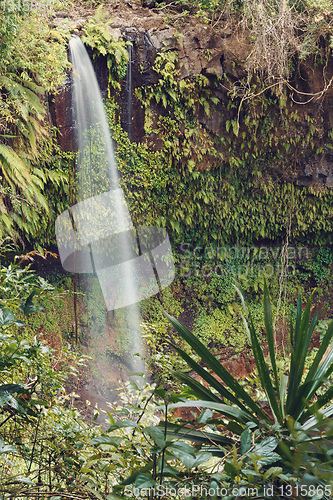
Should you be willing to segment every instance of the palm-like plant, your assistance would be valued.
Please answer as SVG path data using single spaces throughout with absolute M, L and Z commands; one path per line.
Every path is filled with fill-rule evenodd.
M 291 353 L 289 370 L 279 375 L 274 342 L 273 319 L 268 290 L 265 283 L 264 292 L 264 312 L 270 368 L 267 363 L 255 332 L 251 315 L 247 310 L 243 297 L 241 297 L 245 313 L 244 321 L 252 347 L 260 381 L 265 392 L 271 413 L 264 412 L 262 408 L 248 393 L 244 388 L 191 332 L 174 318 L 165 313 L 170 322 L 183 339 L 188 343 L 207 366 L 208 370 L 204 368 L 179 347 L 173 346 L 196 374 L 209 385 L 208 389 L 187 374 L 178 371 L 173 374 L 190 388 L 198 400 L 178 403 L 178 406 L 208 407 L 236 423 L 241 433 L 247 423 L 253 428 L 261 428 L 263 423 L 266 429 L 272 429 L 272 435 L 278 428 L 280 439 L 279 448 L 282 455 L 290 455 L 285 445 L 290 438 L 290 433 L 296 430 L 304 441 L 312 441 L 329 436 L 326 434 L 309 435 L 309 431 L 315 431 L 319 419 L 323 421 L 333 415 L 333 405 L 328 405 L 333 395 L 333 385 L 325 393 L 315 397 L 333 371 L 333 348 L 331 344 L 333 332 L 333 321 L 329 326 L 324 336 L 320 347 L 306 375 L 305 365 L 310 346 L 310 341 L 318 320 L 318 309 L 310 319 L 312 298 L 311 296 L 303 313 L 299 294 L 295 323 L 290 325 L 290 345 Z M 174 434 L 177 430 L 174 425 L 171 430 Z M 280 436 L 289 435 L 286 441 Z

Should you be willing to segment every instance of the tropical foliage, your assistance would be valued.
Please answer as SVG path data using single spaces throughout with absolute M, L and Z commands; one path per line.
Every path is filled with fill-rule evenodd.
M 259 265 L 261 257 L 231 258 L 227 243 L 283 239 L 287 233 L 293 240 L 329 244 L 332 239 L 332 193 L 328 188 L 316 189 L 293 185 L 294 167 L 304 156 L 319 159 L 331 149 L 332 132 L 324 122 L 319 105 L 317 114 L 292 101 L 297 90 L 289 82 L 297 62 L 308 60 L 314 68 L 326 69 L 332 49 L 332 10 L 329 1 L 267 2 L 216 0 L 180 0 L 161 6 L 170 22 L 180 23 L 191 14 L 210 24 L 212 31 L 221 20 L 250 35 L 244 78 L 235 82 L 227 74 L 180 77 L 181 63 L 176 51 L 160 50 L 154 62 L 156 83 L 136 89 L 136 98 L 144 113 L 145 141 L 132 144 L 120 124 L 119 93 L 130 59 L 124 39 L 113 40 L 110 20 L 101 6 L 85 25 L 84 41 L 96 55 L 106 56 L 110 80 L 107 108 L 124 187 L 135 224 L 166 225 L 177 243 L 203 241 L 215 256 L 206 259 L 206 247 L 196 248 L 188 259 L 174 256 L 183 274 L 159 298 L 168 312 L 179 317 L 188 304 L 179 298 L 184 293 L 194 295 L 188 320 L 193 322 L 194 334 L 167 313 L 164 318 L 158 299 L 143 303 L 147 344 L 152 354 L 151 365 L 157 386 L 128 384 L 107 414 L 95 410 L 94 423 L 84 419 L 73 403 L 78 395 L 66 393 L 71 382 L 78 377 L 86 359 L 66 344 L 73 332 L 68 303 L 42 278 L 13 264 L 0 268 L 0 498 L 77 499 L 153 498 L 162 494 L 169 498 L 202 498 L 273 497 L 332 498 L 332 454 L 327 442 L 333 435 L 332 413 L 333 327 L 312 308 L 312 296 L 302 311 L 301 297 L 283 308 L 291 317 L 289 340 L 282 355 L 276 341 L 280 317 L 270 299 L 262 271 L 238 273 L 239 266 Z M 51 243 L 53 220 L 68 205 L 68 172 L 72 172 L 75 154 L 62 152 L 56 143 L 57 131 L 48 127 L 47 102 L 62 83 L 68 64 L 66 51 L 69 35 L 65 29 L 51 29 L 46 16 L 18 9 L 0 11 L 0 241 L 9 234 L 14 240 L 38 246 Z M 290 300 L 300 282 L 331 286 L 332 251 L 324 246 L 316 254 L 297 263 L 295 272 L 285 285 L 285 301 Z M 234 349 L 236 354 L 251 345 L 257 371 L 245 380 L 236 380 L 210 351 L 215 342 Z M 79 301 L 80 321 L 105 327 L 105 311 L 98 304 L 97 284 L 90 287 L 94 300 L 87 307 L 85 298 Z M 252 303 L 239 305 L 232 278 L 238 277 Z M 221 105 L 225 106 L 219 134 L 207 129 L 206 122 L 221 114 Z M 275 298 L 283 290 L 276 271 L 269 288 Z M 40 248 L 21 256 L 24 261 L 51 253 Z M 321 103 L 332 81 L 327 82 L 316 96 Z M 319 347 L 312 348 L 314 332 L 321 332 Z M 42 338 L 60 343 L 54 352 Z M 220 247 L 228 248 L 229 258 L 219 258 Z M 174 340 L 168 320 L 182 338 Z M 107 425 L 98 428 L 96 420 L 105 416 Z M 147 139 L 159 139 L 158 148 L 153 149 Z M 122 338 L 116 351 L 123 354 Z M 279 255 L 268 262 L 277 265 Z M 263 310 L 259 298 L 264 291 Z
M 265 400 L 261 402 L 254 399 L 239 382 L 235 379 L 194 335 L 173 317 L 166 315 L 173 326 L 180 335 L 193 349 L 206 366 L 199 363 L 178 346 L 173 346 L 195 374 L 200 377 L 203 383 L 180 371 L 173 374 L 191 389 L 192 400 L 183 401 L 172 407 L 192 407 L 208 409 L 214 423 L 220 419 L 233 434 L 235 444 L 241 454 L 231 465 L 225 453 L 224 468 L 227 472 L 233 471 L 234 477 L 240 473 L 241 467 L 252 467 L 256 463 L 256 472 L 262 471 L 263 476 L 273 468 L 277 486 L 290 479 L 300 486 L 305 477 L 315 484 L 321 484 L 322 478 L 331 471 L 331 458 L 325 446 L 308 448 L 309 444 L 313 445 L 318 442 L 324 443 L 332 436 L 332 421 L 333 407 L 330 403 L 332 395 L 332 386 L 320 391 L 326 385 L 333 370 L 333 351 L 332 347 L 333 323 L 327 328 L 320 347 L 311 364 L 306 367 L 306 359 L 310 352 L 310 342 L 318 320 L 318 310 L 311 319 L 311 298 L 308 302 L 303 313 L 300 295 L 298 299 L 296 317 L 290 328 L 290 362 L 279 372 L 271 306 L 266 285 L 264 295 L 264 309 L 266 336 L 269 355 L 268 364 L 258 340 L 250 314 L 241 295 L 245 314 L 244 318 L 256 363 L 258 373 L 259 389 L 263 391 Z M 169 428 L 172 436 L 185 434 L 189 438 L 196 439 L 185 427 L 172 424 Z M 221 448 L 217 445 L 212 446 L 212 439 L 206 439 L 205 443 L 212 455 L 221 456 Z M 311 462 L 323 467 L 317 476 L 310 474 Z M 243 484 L 252 484 L 249 470 L 242 477 Z M 263 487 L 259 480 L 258 486 Z
M 95 57 L 97 53 L 107 58 L 107 66 L 109 70 L 109 84 L 111 84 L 113 88 L 120 90 L 121 88 L 119 81 L 126 76 L 127 66 L 127 62 L 129 58 L 125 40 L 122 38 L 115 40 L 112 36 L 110 29 L 112 22 L 107 12 L 103 10 L 103 6 L 101 4 L 96 10 L 95 16 L 89 19 L 85 27 L 85 34 L 82 39 L 83 42 L 94 50 L 93 56 Z
M 279 89 L 266 89 L 260 78 L 244 76 L 235 86 L 233 77 L 225 73 L 222 77 L 198 75 L 181 79 L 179 75 L 181 69 L 176 50 L 160 52 L 156 58 L 154 68 L 160 77 L 156 84 L 137 88 L 135 92 L 145 111 L 145 135 L 160 145 L 155 152 L 145 141 L 141 143 L 130 142 L 119 123 L 120 108 L 115 97 L 108 104 L 111 132 L 117 144 L 117 159 L 125 192 L 135 221 L 139 224 L 157 224 L 167 227 L 177 243 L 190 242 L 209 244 L 232 244 L 236 241 L 251 243 L 267 238 L 272 241 L 281 241 L 286 233 L 286 228 L 290 222 L 291 235 L 295 241 L 316 244 L 324 244 L 331 241 L 332 191 L 327 185 L 305 187 L 291 182 L 298 175 L 302 178 L 305 159 L 317 157 L 319 162 L 330 153 L 332 132 L 324 127 L 322 113 L 309 113 L 303 104 L 296 105 L 287 87 L 281 93 Z M 211 120 L 220 124 L 218 133 L 214 133 L 207 124 Z M 241 93 L 241 89 L 248 89 L 248 98 Z M 203 118 L 199 124 L 196 118 L 199 114 Z M 325 92 L 317 98 L 325 99 Z
M 49 30 L 46 19 L 33 13 L 23 15 L 16 11 L 8 11 L 3 8 L 0 12 L 0 42 L 2 49 L 0 79 L 0 171 L 1 178 L 0 223 L 0 237 L 9 234 L 22 242 L 29 240 L 32 236 L 37 237 L 41 221 L 49 217 L 50 205 L 45 196 L 45 189 L 47 185 L 57 186 L 66 184 L 66 177 L 63 172 L 51 167 L 52 150 L 47 163 L 42 170 L 40 164 L 46 144 L 50 143 L 55 148 L 54 137 L 47 123 L 47 111 L 45 105 L 46 92 L 55 92 L 64 79 L 64 71 L 68 65 L 64 38 Z

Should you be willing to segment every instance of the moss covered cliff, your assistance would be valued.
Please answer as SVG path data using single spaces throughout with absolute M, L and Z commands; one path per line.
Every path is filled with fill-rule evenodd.
M 275 241 L 283 240 L 288 232 L 292 241 L 315 244 L 332 243 L 333 166 L 332 147 L 333 122 L 332 11 L 331 3 L 326 1 L 278 2 L 181 0 L 169 3 L 140 2 L 132 0 L 121 3 L 115 0 L 106 2 L 57 2 L 46 12 L 14 13 L 19 24 L 26 22 L 48 25 L 52 36 L 43 36 L 39 27 L 38 38 L 48 44 L 50 55 L 42 62 L 50 69 L 53 56 L 57 62 L 56 71 L 66 66 L 51 51 L 60 44 L 64 52 L 71 32 L 82 36 L 92 58 L 106 102 L 123 184 L 134 222 L 166 226 L 175 242 L 196 241 L 207 243 L 257 242 L 264 239 Z M 36 155 L 28 163 L 36 175 L 39 171 L 36 165 L 42 161 L 47 176 L 38 183 L 48 203 L 36 200 L 39 218 L 30 217 L 36 227 L 29 232 L 30 241 L 37 237 L 44 243 L 53 241 L 44 233 L 59 211 L 70 201 L 65 179 L 74 164 L 48 140 L 47 155 L 43 143 L 52 133 L 37 129 Z M 45 110 L 40 119 L 47 120 L 47 107 L 52 124 L 58 127 L 57 140 L 64 152 L 74 150 L 70 89 L 68 84 L 46 88 L 48 107 L 40 94 L 39 99 Z M 19 180 L 15 192 L 4 174 L 2 235 L 13 232 L 24 240 L 28 218 L 20 207 L 20 220 L 8 222 L 19 202 Z M 7 127 L 0 140 L 15 151 L 18 147 L 10 137 L 16 131 L 6 117 Z M 48 71 L 32 58 L 28 76 L 33 81 L 40 80 L 40 71 Z M 4 46 L 14 51 L 17 41 L 3 29 L 2 38 Z M 27 131 L 19 133 L 27 143 L 29 120 L 19 119 Z M 13 72 L 22 78 L 23 64 L 21 60 Z M 1 20 L 3 27 L 7 26 L 9 13 L 3 10 Z M 29 116 L 34 119 L 37 112 L 32 106 Z M 9 91 L 3 83 L 2 95 Z M 59 177 L 50 176 L 49 171 L 55 171 Z M 2 171 L 7 171 L 4 159 Z

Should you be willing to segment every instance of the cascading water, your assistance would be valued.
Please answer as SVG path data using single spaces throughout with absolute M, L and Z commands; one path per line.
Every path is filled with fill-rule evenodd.
M 131 371 L 143 371 L 139 302 L 143 299 L 155 294 L 170 284 L 174 277 L 174 267 L 169 239 L 164 229 L 141 226 L 134 229 L 119 181 L 111 139 L 100 92 L 94 71 L 88 55 L 79 37 L 74 37 L 70 42 L 70 56 L 73 67 L 73 106 L 78 155 L 75 187 L 76 193 L 76 204 L 68 211 L 63 212 L 56 220 L 56 231 L 59 253 L 64 269 L 76 273 L 85 273 L 84 292 L 88 302 L 87 306 L 90 316 L 98 318 L 96 324 L 90 323 L 90 338 L 105 336 L 105 330 L 110 328 L 115 335 L 116 347 L 110 361 L 120 357 L 124 366 Z M 96 311 L 96 297 L 99 293 L 101 298 L 98 311 Z
M 126 130 L 128 134 L 129 139 L 132 140 L 132 53 L 133 55 L 132 47 L 131 43 L 127 45 L 127 48 L 129 56 L 127 64 L 127 68 L 125 84 L 126 108 Z
M 88 303 L 86 308 L 91 309 L 89 301 L 94 304 L 95 314 L 99 319 L 98 324 L 90 323 L 89 337 L 104 336 L 103 323 L 112 329 L 115 339 L 119 343 L 117 358 L 121 357 L 126 367 L 131 371 L 143 371 L 143 364 L 139 357 L 131 358 L 130 354 L 143 354 L 140 327 L 141 320 L 138 304 L 138 293 L 130 266 L 124 266 L 118 273 L 117 277 L 122 285 L 126 284 L 126 295 L 130 295 L 129 304 L 111 315 L 106 312 L 103 297 L 99 305 L 92 293 L 96 294 L 96 287 L 91 282 L 97 279 L 93 274 L 97 274 L 98 281 L 104 285 L 104 295 L 107 294 L 109 309 L 115 309 L 118 301 L 121 307 L 122 302 L 119 298 L 119 283 L 113 283 L 117 288 L 112 289 L 102 265 L 98 265 L 102 259 L 115 266 L 122 261 L 130 262 L 136 255 L 130 231 L 133 227 L 129 212 L 120 186 L 109 129 L 100 92 L 92 64 L 84 46 L 78 36 L 70 40 L 70 57 L 73 67 L 73 111 L 78 154 L 76 176 L 76 204 L 72 209 L 72 214 L 75 219 L 75 229 L 81 233 L 81 247 L 73 265 L 82 272 L 82 266 L 88 267 L 87 271 L 93 271 L 80 280 Z

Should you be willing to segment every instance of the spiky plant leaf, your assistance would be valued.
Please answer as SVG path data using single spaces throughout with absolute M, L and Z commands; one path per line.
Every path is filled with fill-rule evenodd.
M 229 405 L 221 403 L 217 403 L 212 401 L 199 400 L 181 402 L 170 405 L 169 404 L 169 408 L 189 407 L 208 408 L 217 412 L 223 415 L 240 423 L 246 424 L 250 421 L 257 424 L 257 419 L 247 411 L 244 411 L 236 407 Z
M 185 326 L 180 323 L 176 319 L 164 312 L 164 314 L 176 330 L 181 336 L 194 350 L 202 359 L 207 365 L 210 370 L 225 383 L 230 390 L 234 392 L 239 405 L 243 406 L 242 400 L 260 419 L 268 420 L 267 416 L 247 393 L 241 385 L 237 381 L 209 351 L 203 343 L 188 330 Z

